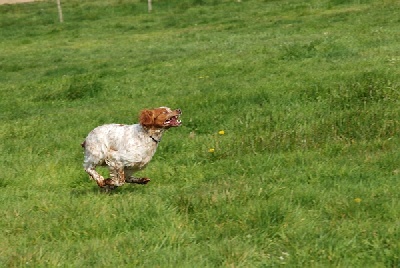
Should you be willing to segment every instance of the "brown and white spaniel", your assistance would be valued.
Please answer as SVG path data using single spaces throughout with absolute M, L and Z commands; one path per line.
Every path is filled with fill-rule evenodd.
M 99 187 L 108 189 L 113 189 L 126 183 L 146 184 L 151 180 L 148 178 L 134 178 L 132 173 L 144 169 L 153 156 L 164 132 L 164 131 L 172 127 L 177 127 L 181 125 L 179 118 L 181 114 L 181 109 L 172 110 L 166 106 L 152 109 L 140 111 L 139 124 L 128 125 L 116 124 L 108 124 L 97 127 L 90 132 L 82 144 L 84 151 L 84 162 L 83 167 L 92 179 L 96 181 Z M 96 171 L 96 166 L 108 166 L 110 173 L 110 178 L 106 179 Z

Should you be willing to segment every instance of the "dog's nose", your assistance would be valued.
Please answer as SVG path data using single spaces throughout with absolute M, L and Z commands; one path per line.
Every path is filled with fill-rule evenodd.
M 181 108 L 180 110 L 179 107 L 176 111 L 180 114 L 182 114 Z

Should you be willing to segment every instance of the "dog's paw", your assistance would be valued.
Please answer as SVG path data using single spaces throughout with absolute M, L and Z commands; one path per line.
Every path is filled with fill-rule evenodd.
M 139 178 L 138 180 L 140 181 L 136 183 L 140 184 L 146 184 L 151 181 L 150 180 L 149 178 Z
M 115 182 L 110 178 L 108 178 L 103 181 L 103 185 L 101 187 L 105 192 L 109 192 L 117 188 L 119 186 L 115 184 Z

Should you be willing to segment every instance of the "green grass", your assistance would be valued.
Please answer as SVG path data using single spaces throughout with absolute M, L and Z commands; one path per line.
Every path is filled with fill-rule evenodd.
M 0 267 L 271 267 L 285 265 L 292 267 L 399 267 L 400 263 L 400 137 L 400 37 L 398 33 L 400 5 L 397 1 L 288 0 L 284 1 L 185 0 L 153 1 L 153 13 L 147 14 L 147 1 L 108 0 L 78 1 L 63 1 L 64 24 L 58 22 L 56 3 L 52 1 L 0 6 L 0 142 L 1 153 L 0 198 Z M 141 174 L 153 179 L 147 186 L 126 185 L 109 194 L 103 193 L 82 169 L 83 152 L 80 144 L 91 129 L 103 123 L 136 123 L 139 110 L 163 105 L 183 109 L 183 126 L 166 133 L 153 160 Z

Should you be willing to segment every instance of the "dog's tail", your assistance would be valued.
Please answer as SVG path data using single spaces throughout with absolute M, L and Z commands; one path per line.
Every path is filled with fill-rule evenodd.
M 86 140 L 85 140 L 81 143 L 81 147 L 85 148 L 86 142 Z

